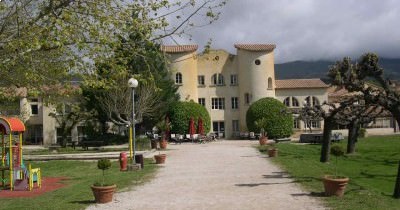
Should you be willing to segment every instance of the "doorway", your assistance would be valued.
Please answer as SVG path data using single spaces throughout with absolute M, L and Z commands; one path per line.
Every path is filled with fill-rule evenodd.
M 224 121 L 213 121 L 213 131 L 218 137 L 219 138 L 225 138 L 225 128 Z

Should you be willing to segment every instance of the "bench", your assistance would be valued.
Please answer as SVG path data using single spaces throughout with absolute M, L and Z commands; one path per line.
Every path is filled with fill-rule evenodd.
M 280 138 L 278 139 L 274 139 L 276 143 L 283 142 L 289 142 L 292 140 L 289 138 Z
M 81 145 L 83 149 L 88 150 L 89 147 L 100 147 L 104 145 L 104 141 L 82 141 L 78 144 L 80 144 L 80 147 Z
M 308 133 L 306 134 L 302 134 L 301 133 L 299 142 L 302 143 L 311 143 L 318 144 L 322 143 L 323 139 L 323 134 L 321 133 Z M 344 139 L 342 134 L 340 133 L 334 133 L 331 137 L 331 141 L 334 142 L 338 142 Z
M 49 151 L 53 153 L 57 153 L 59 149 L 60 147 L 61 149 L 61 146 L 57 144 L 52 144 L 54 145 L 51 145 L 48 147 Z

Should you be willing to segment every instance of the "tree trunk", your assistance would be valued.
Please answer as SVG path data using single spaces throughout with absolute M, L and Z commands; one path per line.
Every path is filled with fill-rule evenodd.
M 393 197 L 399 199 L 400 199 L 400 160 L 398 166 L 398 171 L 396 181 L 394 192 Z
M 357 141 L 358 135 L 359 125 L 358 120 L 354 120 L 356 121 L 352 121 L 348 126 L 348 131 L 349 131 L 347 147 L 347 153 L 350 154 L 355 153 L 355 146 Z
M 333 119 L 330 117 L 327 118 L 323 120 L 325 121 L 324 124 L 323 135 L 323 139 L 321 151 L 320 162 L 329 162 L 329 158 L 330 146 L 331 140 L 332 128 L 333 122 L 332 124 Z
M 399 160 L 398 169 L 397 176 L 395 186 L 393 197 L 399 199 L 400 199 L 400 162 Z M 398 114 L 394 115 L 396 118 L 397 124 L 399 124 L 400 126 L 400 115 Z M 394 114 L 393 111 L 392 114 Z

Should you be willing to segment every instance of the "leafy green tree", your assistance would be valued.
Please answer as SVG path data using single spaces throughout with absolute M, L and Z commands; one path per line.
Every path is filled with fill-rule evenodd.
M 97 53 L 100 49 L 105 50 L 104 45 L 113 39 L 109 36 L 115 32 L 114 28 L 121 27 L 121 20 L 126 19 L 129 13 L 127 8 L 122 7 L 122 1 L 115 1 L 79 0 L 75 1 L 67 0 L 42 0 L 38 1 L 25 0 L 0 2 L 0 46 L 0 76 L 1 80 L 0 86 L 14 86 L 35 89 L 47 85 L 59 84 L 67 79 L 72 69 L 79 63 L 83 63 L 80 58 Z
M 15 1 L 5 0 L 0 2 L 0 79 L 0 86 L 8 86 L 25 87 L 41 94 L 47 94 L 41 87 L 59 84 L 67 85 L 66 80 L 70 80 L 73 73 L 92 72 L 91 64 L 94 59 L 109 57 L 120 44 L 120 37 L 127 38 L 130 32 L 135 31 L 145 32 L 148 41 L 155 41 L 176 35 L 181 36 L 187 32 L 188 28 L 200 26 L 217 20 L 219 15 L 218 8 L 224 5 L 226 1 L 212 0 L 197 1 L 193 0 L 183 2 L 179 1 L 172 2 L 163 0 L 149 1 L 99 0 L 21 0 Z M 131 54 L 142 55 L 143 48 L 135 47 Z M 200 16 L 204 18 L 194 18 Z
M 184 34 L 184 29 L 188 27 L 195 27 L 199 25 L 192 19 L 198 15 L 204 15 L 209 20 L 206 24 L 210 23 L 218 18 L 218 14 L 213 10 L 224 5 L 224 1 L 207 0 L 198 5 L 198 1 L 190 1 L 186 3 L 170 3 L 166 1 L 155 2 L 152 6 L 144 6 L 139 3 L 135 3 L 129 20 L 124 26 L 127 32 L 125 35 L 118 36 L 116 42 L 112 43 L 112 54 L 106 58 L 95 59 L 95 67 L 93 72 L 85 78 L 85 92 L 91 95 L 91 100 L 96 103 L 93 108 L 97 109 L 101 116 L 99 116 L 102 120 L 106 119 L 118 125 L 125 125 L 130 123 L 132 115 L 131 113 L 132 107 L 131 91 L 126 85 L 129 78 L 133 77 L 139 80 L 139 86 L 136 91 L 137 98 L 135 108 L 135 119 L 148 127 L 151 127 L 163 117 L 169 104 L 178 100 L 177 88 L 172 81 L 168 67 L 167 59 L 161 49 L 161 39 L 167 37 Z M 167 20 L 166 16 L 172 16 L 190 8 L 195 8 L 188 13 L 184 18 L 178 15 L 174 18 L 180 23 L 170 29 L 171 25 Z M 171 13 L 160 14 L 166 7 Z
M 248 110 L 246 114 L 246 120 L 249 131 L 259 131 L 263 128 L 267 133 L 268 138 L 281 138 L 290 136 L 292 134 L 293 126 L 293 120 L 292 116 L 288 111 L 287 107 L 281 102 L 273 98 L 262 98 L 251 105 Z

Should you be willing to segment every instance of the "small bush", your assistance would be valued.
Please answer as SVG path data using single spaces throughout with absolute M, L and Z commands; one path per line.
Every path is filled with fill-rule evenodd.
M 258 132 L 263 128 L 267 133 L 268 138 L 272 139 L 288 137 L 292 134 L 293 126 L 293 120 L 292 116 L 288 111 L 287 107 L 279 101 L 273 98 L 262 98 L 251 105 L 248 110 L 246 114 L 246 121 L 249 131 L 254 131 Z
M 98 159 L 97 165 L 98 169 L 102 170 L 102 181 L 100 185 L 101 186 L 108 186 L 113 184 L 106 184 L 105 181 L 105 170 L 108 170 L 111 166 L 111 161 L 109 159 L 103 158 L 99 160 Z M 95 183 L 95 186 L 99 186 L 99 184 L 97 183 Z
M 97 165 L 98 169 L 102 170 L 106 170 L 110 168 L 111 166 L 111 161 L 108 159 L 103 158 L 103 159 L 98 160 L 98 161 Z
M 367 132 L 365 128 L 360 128 L 358 135 L 359 138 L 365 138 L 367 134 Z
M 342 147 L 339 145 L 335 145 L 331 147 L 330 152 L 333 155 L 337 157 L 342 156 L 345 154 L 343 147 Z

